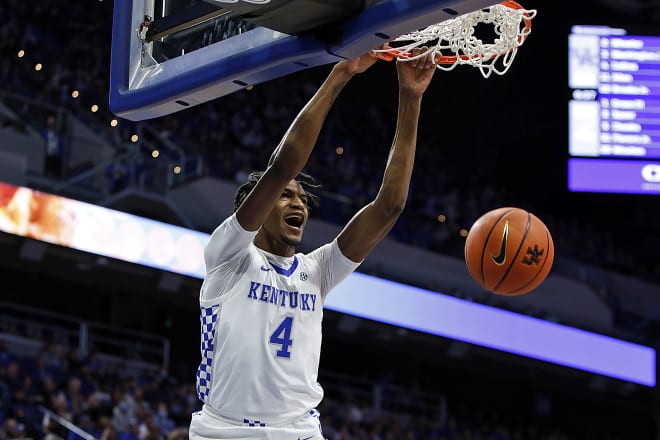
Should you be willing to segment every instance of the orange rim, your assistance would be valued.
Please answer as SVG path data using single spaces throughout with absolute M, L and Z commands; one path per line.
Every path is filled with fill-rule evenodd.
M 411 53 L 396 50 L 386 43 L 383 47 L 385 49 L 393 49 L 386 52 L 380 53 L 376 53 L 375 56 L 386 61 L 391 61 L 397 58 L 407 58 L 411 56 Z M 463 60 L 467 60 L 470 58 L 466 55 L 438 55 L 436 59 L 436 63 L 446 65 L 451 65 L 456 63 L 459 57 Z M 520 45 L 525 41 L 531 30 L 532 25 L 532 21 L 528 13 L 525 13 L 523 19 L 525 27 L 524 31 L 518 38 L 518 44 Z M 512 9 L 524 9 L 520 4 L 513 0 L 507 0 L 500 3 L 499 4 Z

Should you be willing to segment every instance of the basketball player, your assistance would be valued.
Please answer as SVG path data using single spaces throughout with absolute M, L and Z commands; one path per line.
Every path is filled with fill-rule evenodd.
M 375 199 L 359 211 L 335 239 L 308 254 L 296 253 L 314 198 L 307 190 L 313 180 L 301 171 L 309 158 L 329 109 L 352 76 L 368 69 L 377 60 L 370 53 L 335 64 L 325 81 L 298 115 L 273 153 L 265 171 L 252 174 L 235 196 L 234 213 L 216 228 L 205 249 L 206 277 L 201 288 L 201 363 L 197 373 L 197 392 L 204 409 L 193 414 L 190 427 L 190 439 L 246 439 L 323 440 L 317 407 L 324 395 L 317 378 L 320 355 L 323 305 L 326 294 L 359 266 L 368 254 L 391 229 L 406 203 L 415 154 L 418 121 L 422 97 L 436 69 L 429 57 L 412 62 L 398 62 L 399 103 L 396 133 L 390 150 L 381 188 Z

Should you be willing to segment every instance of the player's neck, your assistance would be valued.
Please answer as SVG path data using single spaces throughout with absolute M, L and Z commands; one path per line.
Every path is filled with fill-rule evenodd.
M 254 245 L 263 250 L 269 253 L 280 256 L 287 257 L 292 257 L 295 253 L 295 247 L 282 242 L 266 235 L 260 232 L 257 235 L 254 240 Z

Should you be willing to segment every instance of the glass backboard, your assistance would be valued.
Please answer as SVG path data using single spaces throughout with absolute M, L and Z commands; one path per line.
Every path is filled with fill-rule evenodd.
M 114 7 L 109 106 L 117 116 L 134 121 L 149 119 L 176 112 L 232 93 L 238 90 L 302 70 L 357 56 L 379 46 L 395 37 L 493 4 L 493 0 L 329 0 L 322 2 L 306 0 L 115 0 Z

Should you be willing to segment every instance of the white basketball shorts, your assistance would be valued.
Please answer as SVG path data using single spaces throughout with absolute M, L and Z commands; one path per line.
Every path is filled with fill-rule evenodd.
M 314 410 L 301 418 L 287 425 L 276 427 L 246 426 L 233 423 L 207 411 L 203 410 L 192 414 L 189 435 L 189 440 L 316 440 L 325 440 L 322 434 L 318 411 Z

